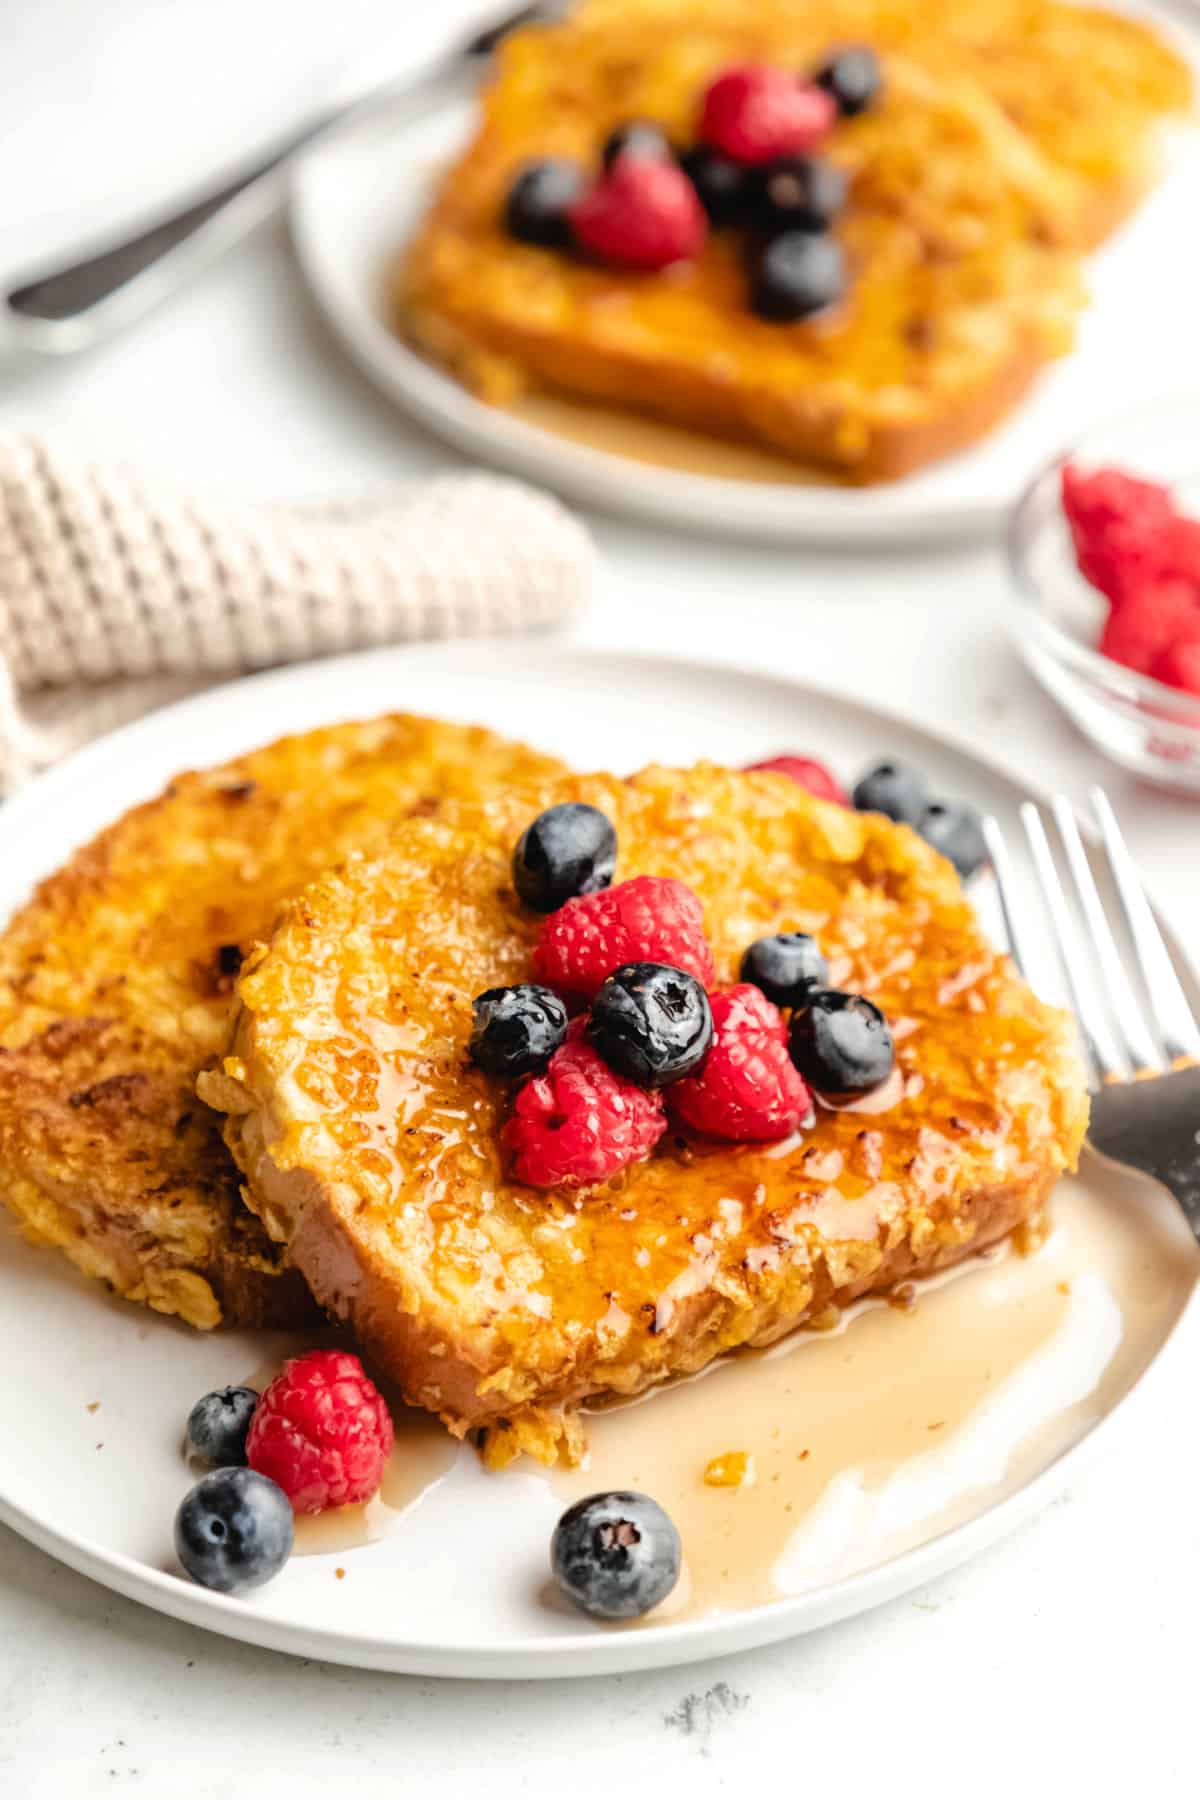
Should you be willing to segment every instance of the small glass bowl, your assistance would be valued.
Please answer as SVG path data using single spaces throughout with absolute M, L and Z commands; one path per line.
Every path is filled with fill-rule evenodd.
M 1020 602 L 1014 624 L 1016 643 L 1031 671 L 1095 747 L 1119 765 L 1172 790 L 1200 796 L 1200 699 L 1130 670 L 1101 655 L 1095 647 L 1108 613 L 1108 603 L 1079 573 L 1060 499 L 1061 468 L 1069 460 L 1087 469 L 1105 465 L 1170 486 L 1181 509 L 1200 519 L 1200 398 L 1140 411 L 1092 432 L 1058 455 L 1032 479 L 1013 511 L 1008 538 L 1010 562 Z

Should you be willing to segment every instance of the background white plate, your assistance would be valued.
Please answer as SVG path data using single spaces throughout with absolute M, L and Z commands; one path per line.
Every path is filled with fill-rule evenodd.
M 999 1536 L 1057 1493 L 1099 1417 L 1081 1421 L 1079 1444 L 964 1524 L 892 1559 L 770 1606 L 615 1634 L 547 1609 L 541 1601 L 548 1535 L 559 1506 L 542 1478 L 517 1471 L 487 1477 L 466 1449 L 442 1484 L 383 1541 L 351 1552 L 295 1559 L 273 1585 L 243 1601 L 194 1588 L 174 1571 L 169 1524 L 188 1481 L 179 1453 L 180 1426 L 192 1399 L 212 1385 L 243 1378 L 278 1346 L 264 1333 L 201 1335 L 109 1298 L 53 1255 L 28 1249 L 0 1222 L 0 1444 L 0 1519 L 74 1567 L 150 1606 L 235 1638 L 336 1661 L 409 1672 L 480 1676 L 567 1675 L 665 1665 L 772 1641 L 852 1614 L 923 1582 Z M 976 757 L 872 709 L 782 680 L 696 665 L 533 645 L 487 644 L 465 648 L 375 652 L 271 674 L 218 689 L 142 721 L 93 746 L 25 790 L 0 811 L 0 917 L 95 829 L 188 765 L 216 761 L 287 730 L 404 707 L 492 724 L 583 765 L 632 767 L 652 758 L 686 763 L 702 755 L 737 764 L 787 747 L 812 748 L 848 776 L 876 751 L 918 760 L 944 792 L 967 795 L 1011 824 L 1025 788 Z M 1130 1384 L 1155 1360 L 1184 1306 L 1152 1338 L 1131 1346 Z M 1147 1228 L 1187 1239 L 1169 1203 L 1150 1192 Z M 355 1579 L 333 1580 L 333 1564 L 346 1563 Z M 720 1396 L 720 1372 L 705 1393 Z
M 417 420 L 466 453 L 548 485 L 579 502 L 692 528 L 775 540 L 860 545 L 869 541 L 915 541 L 993 529 L 1034 468 L 1093 423 L 1176 389 L 1180 373 L 1194 361 L 1196 280 L 1200 257 L 1194 222 L 1200 202 L 1200 136 L 1182 130 L 1173 142 L 1170 173 L 1131 220 L 1089 264 L 1093 299 L 1082 320 L 1075 352 L 1046 372 L 1035 391 L 1002 426 L 977 446 L 895 483 L 862 490 L 807 482 L 764 483 L 677 472 L 570 441 L 483 403 L 400 342 L 384 321 L 384 274 L 426 206 L 433 172 L 466 136 L 474 108 L 460 106 L 415 127 L 385 112 L 366 117 L 314 152 L 297 170 L 291 218 L 299 260 L 315 295 L 344 344 L 370 378 Z M 1178 13 L 1153 12 L 1200 67 L 1200 37 L 1181 33 Z

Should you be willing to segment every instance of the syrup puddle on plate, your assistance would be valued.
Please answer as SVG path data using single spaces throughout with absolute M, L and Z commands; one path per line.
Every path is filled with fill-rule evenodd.
M 1006 1247 L 916 1286 L 910 1305 L 873 1298 L 848 1311 L 832 1332 L 801 1332 L 766 1351 L 745 1353 L 655 1396 L 588 1415 L 588 1465 L 550 1477 L 564 1504 L 591 1492 L 626 1486 L 646 1491 L 666 1507 L 681 1531 L 689 1586 L 682 1606 L 668 1600 L 648 1622 L 760 1605 L 819 1587 L 891 1557 L 976 1515 L 1017 1488 L 1085 1433 L 1137 1376 L 1148 1342 L 1158 1342 L 1195 1277 L 1194 1253 L 1134 1188 L 1119 1195 L 1065 1180 L 1053 1196 L 1047 1240 L 1030 1256 Z M 741 1453 L 752 1459 L 753 1481 L 742 1486 L 709 1486 L 703 1474 L 713 1459 Z
M 1164 1337 L 1195 1277 L 1194 1247 L 1181 1221 L 1143 1183 L 1063 1181 L 1052 1200 L 1049 1234 L 1033 1255 L 1002 1247 L 929 1281 L 859 1303 L 830 1332 L 801 1331 L 765 1351 L 741 1353 L 692 1378 L 635 1400 L 598 1408 L 587 1415 L 588 1461 L 578 1469 L 547 1472 L 524 1460 L 515 1468 L 548 1483 L 558 1507 L 599 1490 L 634 1488 L 650 1493 L 674 1518 L 684 1543 L 685 1571 L 674 1593 L 640 1625 L 765 1604 L 829 1583 L 884 1560 L 971 1518 L 1017 1489 L 1085 1433 L 1125 1392 Z M 393 1403 L 397 1441 L 380 1494 L 370 1504 L 297 1521 L 297 1553 L 337 1555 L 390 1534 L 410 1508 L 429 1497 L 459 1456 L 474 1456 L 425 1415 Z M 709 1486 L 703 1475 L 714 1459 L 746 1456 L 754 1478 L 740 1486 Z M 278 1357 L 246 1380 L 260 1390 L 279 1369 Z
M 705 435 L 647 417 L 572 400 L 548 392 L 525 395 L 504 409 L 515 419 L 579 445 L 647 465 L 695 475 L 773 485 L 842 487 L 834 476 L 749 445 Z

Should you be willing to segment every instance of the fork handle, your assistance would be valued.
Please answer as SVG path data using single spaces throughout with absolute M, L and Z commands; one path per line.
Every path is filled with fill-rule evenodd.
M 1166 1186 L 1176 1199 L 1195 1237 L 1200 1243 L 1200 1065 L 1190 1065 L 1147 1081 L 1106 1084 L 1093 1096 L 1089 1141 L 1095 1150 L 1121 1164 L 1143 1171 Z

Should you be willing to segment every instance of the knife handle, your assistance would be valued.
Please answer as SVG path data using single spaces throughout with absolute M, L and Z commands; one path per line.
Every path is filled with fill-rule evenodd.
M 249 166 L 208 192 L 193 196 L 169 215 L 119 241 L 109 241 L 61 265 L 30 275 L 7 288 L 0 297 L 0 351 L 59 356 L 85 351 L 144 316 L 199 271 L 236 244 L 279 207 L 284 196 L 288 171 L 295 158 L 348 118 L 382 104 L 404 108 L 409 117 L 421 117 L 471 85 L 476 67 L 508 31 L 527 21 L 534 9 L 524 8 L 402 82 L 384 82 L 311 119 Z

